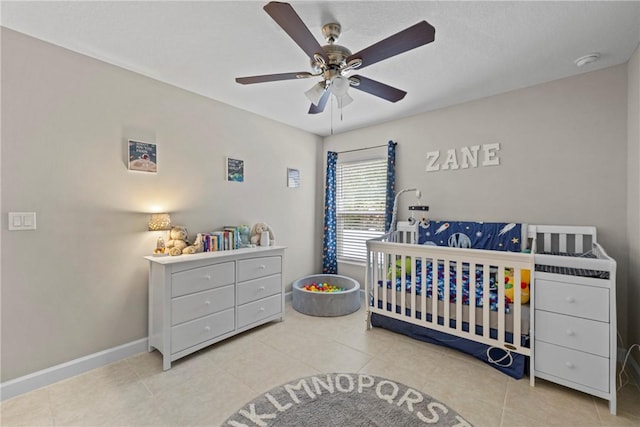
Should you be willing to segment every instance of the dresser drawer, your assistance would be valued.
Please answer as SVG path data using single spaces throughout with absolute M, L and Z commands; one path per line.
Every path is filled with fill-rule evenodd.
M 172 325 L 175 325 L 223 310 L 234 306 L 234 285 L 228 285 L 221 287 L 175 298 L 171 300 L 172 308 Z
M 274 275 L 245 282 L 238 285 L 238 303 L 239 305 L 254 301 L 273 295 L 282 293 L 282 283 L 281 274 Z
M 586 352 L 609 358 L 609 333 L 610 325 L 606 323 L 544 311 L 536 310 L 535 315 L 535 338 L 545 342 L 571 348 L 577 350 Z
M 241 282 L 271 275 L 281 273 L 281 256 L 273 256 L 271 257 L 263 257 L 241 260 L 238 261 L 238 281 Z
M 539 372 L 548 374 L 605 392 L 609 392 L 609 359 L 594 355 L 543 342 L 535 341 L 535 370 Z
M 536 280 L 535 285 L 535 308 L 542 310 L 559 313 L 606 322 L 609 322 L 609 289 L 543 280 Z
M 282 305 L 282 295 L 278 294 L 256 301 L 243 305 L 238 307 L 238 328 L 241 328 L 276 314 L 281 313 Z
M 233 308 L 182 324 L 171 328 L 171 353 L 175 353 L 182 350 L 234 330 L 234 309 Z
M 172 274 L 172 297 L 175 297 L 205 290 L 234 283 L 234 262 L 227 262 L 188 270 Z

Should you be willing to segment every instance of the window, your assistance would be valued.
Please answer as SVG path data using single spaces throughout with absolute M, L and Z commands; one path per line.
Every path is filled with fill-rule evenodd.
M 337 257 L 339 261 L 366 262 L 366 240 L 378 237 L 384 234 L 387 163 L 387 159 L 376 159 L 363 161 L 338 163 L 336 167 L 336 204 L 337 236 Z

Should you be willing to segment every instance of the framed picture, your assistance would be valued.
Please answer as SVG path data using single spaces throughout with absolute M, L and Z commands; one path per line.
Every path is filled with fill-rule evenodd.
M 299 188 L 300 186 L 300 171 L 297 169 L 287 168 L 287 187 L 290 188 Z
M 128 155 L 129 159 L 128 164 L 128 169 L 132 171 L 148 172 L 153 173 L 157 173 L 157 155 L 156 144 L 145 142 L 132 140 L 128 140 Z
M 225 163 L 225 180 L 233 182 L 244 182 L 244 161 L 227 157 Z

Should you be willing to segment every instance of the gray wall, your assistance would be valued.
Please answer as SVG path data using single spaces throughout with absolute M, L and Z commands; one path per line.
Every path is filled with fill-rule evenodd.
M 599 240 L 618 263 L 618 310 L 619 328 L 625 337 L 627 326 L 627 270 L 628 262 L 627 205 L 627 64 L 618 66 L 503 94 L 364 129 L 325 138 L 324 150 L 339 151 L 383 144 L 390 140 L 398 141 L 396 161 L 396 190 L 415 187 L 422 190 L 422 203 L 430 205 L 429 217 L 437 219 L 457 219 L 518 222 L 540 224 L 597 225 Z M 428 152 L 439 150 L 442 164 L 448 149 L 499 142 L 500 166 L 426 172 Z M 408 217 L 407 205 L 416 203 L 414 195 L 408 192 L 400 197 L 400 219 Z M 362 268 L 339 265 L 339 272 L 351 274 L 361 279 L 364 273 Z
M 296 278 L 319 270 L 320 249 L 311 231 L 319 228 L 323 216 L 314 209 L 317 197 L 316 179 L 321 138 L 2 28 L 2 293 L 1 338 L 2 382 L 147 336 L 147 262 L 141 257 L 151 253 L 157 234 L 146 230 L 149 211 L 158 208 L 172 213 L 172 222 L 186 226 L 191 233 L 209 231 L 229 224 L 265 222 L 273 227 L 279 244 L 288 246 L 285 279 L 287 286 Z M 158 144 L 159 173 L 155 174 L 134 173 L 126 169 L 125 139 L 137 138 Z M 36 211 L 38 230 L 18 232 L 7 230 L 7 215 L 11 211 Z M 225 155 L 245 159 L 246 181 L 242 183 L 223 182 Z M 298 168 L 301 173 L 301 189 L 286 188 L 286 167 Z
M 629 60 L 627 69 L 628 79 L 628 121 L 627 125 L 628 133 L 628 225 L 629 247 L 629 289 L 627 302 L 629 315 L 628 322 L 629 328 L 628 339 L 624 341 L 628 348 L 633 343 L 640 343 L 640 312 L 637 307 L 640 302 L 640 45 Z M 640 352 L 634 352 L 636 359 L 640 364 Z

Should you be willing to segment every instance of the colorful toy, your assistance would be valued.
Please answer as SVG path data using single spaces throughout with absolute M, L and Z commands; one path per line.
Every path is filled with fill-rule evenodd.
M 521 303 L 524 304 L 529 302 L 530 296 L 530 271 L 525 269 L 521 270 L 521 281 L 520 285 L 521 289 Z M 513 303 L 514 299 L 514 274 L 512 269 L 507 269 L 505 276 L 505 296 L 509 303 Z
M 305 286 L 300 287 L 304 290 L 314 292 L 323 292 L 330 293 L 341 292 L 345 289 L 334 285 L 331 285 L 327 283 L 317 283 L 313 282 Z
M 410 277 L 412 273 L 412 265 L 411 258 L 406 256 L 405 261 L 405 267 L 406 277 Z M 402 264 L 401 259 L 397 259 L 396 262 L 396 278 L 397 278 L 401 277 L 402 271 Z M 390 264 L 387 277 L 389 279 L 393 278 L 392 277 L 392 267 Z

